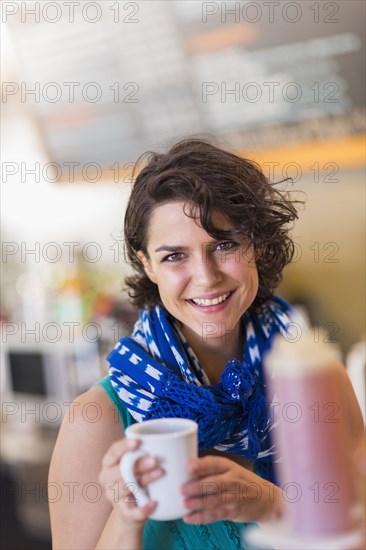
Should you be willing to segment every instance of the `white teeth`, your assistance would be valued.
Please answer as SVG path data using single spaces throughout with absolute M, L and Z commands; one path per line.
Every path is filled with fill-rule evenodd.
M 197 298 L 191 300 L 196 304 L 202 306 L 210 306 L 219 304 L 226 300 L 230 294 L 231 293 L 227 293 L 211 300 L 209 299 L 201 299 Z

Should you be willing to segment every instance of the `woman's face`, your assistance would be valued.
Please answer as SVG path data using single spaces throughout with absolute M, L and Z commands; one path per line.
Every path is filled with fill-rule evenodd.
M 144 265 L 147 275 L 158 287 L 162 303 L 169 312 L 183 324 L 183 332 L 188 336 L 191 330 L 204 341 L 219 337 L 224 342 L 225 336 L 237 331 L 239 319 L 254 301 L 258 288 L 258 275 L 252 246 L 248 247 L 244 240 L 215 240 L 201 226 L 197 217 L 193 220 L 183 212 L 184 202 L 171 202 L 156 207 L 152 213 L 148 230 L 147 259 L 141 251 L 138 254 Z M 212 213 L 215 227 L 225 230 L 234 229 L 219 211 Z

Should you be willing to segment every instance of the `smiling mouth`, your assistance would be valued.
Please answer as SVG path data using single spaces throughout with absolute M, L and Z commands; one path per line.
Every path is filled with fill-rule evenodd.
M 217 297 L 212 299 L 202 298 L 189 299 L 188 301 L 196 305 L 203 307 L 207 307 L 217 305 L 226 302 L 230 297 L 233 293 L 235 291 L 230 291 L 232 292 L 225 293 L 220 296 Z

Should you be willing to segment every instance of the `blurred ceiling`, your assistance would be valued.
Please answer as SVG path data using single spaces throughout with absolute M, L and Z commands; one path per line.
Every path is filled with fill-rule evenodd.
M 307 165 L 319 143 L 330 146 L 335 157 L 342 154 L 345 168 L 359 167 L 363 160 L 363 142 L 357 139 L 365 134 L 363 59 L 365 36 L 364 20 L 365 4 L 359 1 L 337 2 L 237 2 L 165 1 L 150 0 L 141 2 L 31 2 L 9 3 L 3 18 L 11 33 L 17 64 L 17 80 L 3 84 L 3 102 L 17 99 L 29 109 L 34 117 L 49 159 L 61 166 L 75 166 L 77 170 L 88 164 L 91 174 L 101 168 L 114 178 L 119 170 L 131 177 L 132 162 L 146 150 L 164 148 L 168 142 L 189 135 L 214 135 L 219 141 L 254 157 L 265 151 L 264 158 L 276 160 L 281 151 L 295 159 L 308 152 L 302 163 Z M 322 158 L 329 161 L 327 151 Z

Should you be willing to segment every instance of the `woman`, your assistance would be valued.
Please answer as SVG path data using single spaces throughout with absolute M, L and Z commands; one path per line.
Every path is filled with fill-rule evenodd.
M 272 466 L 275 450 L 271 444 L 261 358 L 277 332 L 284 335 L 294 313 L 288 304 L 272 295 L 285 265 L 291 261 L 294 248 L 288 233 L 288 224 L 296 218 L 295 203 L 271 185 L 256 164 L 197 139 L 188 139 L 177 144 L 166 154 L 151 154 L 148 163 L 139 173 L 133 187 L 125 218 L 125 235 L 128 254 L 136 273 L 126 280 L 133 304 L 140 308 L 140 316 L 131 338 L 124 339 L 122 343 L 140 354 L 142 361 L 137 365 L 126 361 L 118 352 L 121 342 L 109 356 L 110 375 L 77 399 L 63 423 L 51 464 L 50 480 L 63 488 L 62 497 L 51 503 L 51 519 L 55 548 L 146 548 L 150 550 L 215 548 L 228 550 L 240 547 L 240 536 L 245 524 L 281 516 L 281 491 L 276 487 Z M 198 421 L 200 457 L 190 465 L 196 479 L 182 488 L 188 514 L 180 521 L 158 522 L 148 519 L 155 506 L 153 502 L 138 508 L 131 489 L 121 478 L 118 465 L 122 454 L 138 446 L 138 442 L 123 438 L 123 430 L 132 422 L 175 415 Z M 164 474 L 154 457 L 138 460 L 137 469 L 141 485 L 147 486 Z M 96 421 L 90 421 L 84 411 L 92 405 L 100 412 Z M 206 495 L 201 491 L 207 482 L 217 489 Z M 352 390 L 345 375 L 345 387 L 355 408 Z M 159 373 L 160 384 L 149 373 L 150 364 Z

